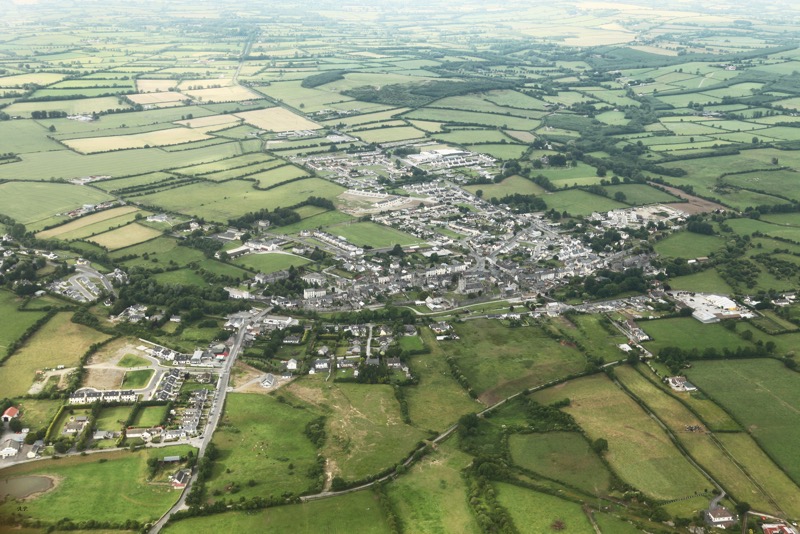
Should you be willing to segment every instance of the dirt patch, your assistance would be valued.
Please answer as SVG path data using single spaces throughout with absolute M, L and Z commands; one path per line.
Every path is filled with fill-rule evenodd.
M 90 387 L 101 390 L 115 389 L 120 388 L 126 371 L 121 370 L 104 368 L 86 368 L 87 374 L 83 386 Z
M 300 399 L 316 406 L 321 406 L 327 404 L 327 402 L 324 394 L 320 388 L 302 386 L 299 382 L 294 382 L 288 389 L 288 391 L 296 396 Z
M 684 203 L 671 203 L 662 205 L 684 212 L 689 215 L 711 212 L 718 210 L 728 211 L 729 208 L 717 203 L 686 193 L 679 189 L 659 184 L 649 183 L 652 185 L 665 190 L 671 194 L 688 201 Z
M 106 363 L 115 364 L 121 360 L 125 355 L 129 354 L 141 356 L 141 352 L 137 350 L 136 345 L 127 340 L 119 340 L 109 344 L 89 358 L 87 365 L 94 365 Z
M 236 361 L 233 368 L 231 376 L 231 386 L 235 388 L 240 387 L 255 379 L 260 377 L 265 374 L 263 372 L 240 361 Z

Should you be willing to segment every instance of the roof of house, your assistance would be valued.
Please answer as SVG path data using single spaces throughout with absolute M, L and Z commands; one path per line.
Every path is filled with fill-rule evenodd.
M 19 411 L 17 407 L 11 406 L 4 411 L 3 416 L 4 417 L 17 417 L 19 413 Z

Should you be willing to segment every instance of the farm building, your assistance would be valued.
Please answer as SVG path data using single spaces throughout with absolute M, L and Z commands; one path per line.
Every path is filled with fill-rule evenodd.
M 3 442 L 2 447 L 0 447 L 0 457 L 5 459 L 6 458 L 13 457 L 17 455 L 23 445 L 18 441 L 12 439 L 8 439 Z
M 724 528 L 732 526 L 738 519 L 736 515 L 723 506 L 718 506 L 706 511 L 706 522 L 710 525 L 719 528 Z
M 17 407 L 11 406 L 5 410 L 2 416 L 2 422 L 9 422 L 13 419 L 19 417 L 19 411 Z

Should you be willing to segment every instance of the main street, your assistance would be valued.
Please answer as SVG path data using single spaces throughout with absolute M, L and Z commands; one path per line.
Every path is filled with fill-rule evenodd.
M 207 423 L 199 444 L 198 459 L 203 457 L 221 418 L 230 379 L 231 372 L 237 356 L 243 345 L 248 326 L 262 318 L 272 309 L 268 308 L 261 311 L 242 324 L 235 336 L 233 345 L 220 374 L 217 386 L 217 395 L 208 416 Z M 186 499 L 197 479 L 198 473 L 195 471 L 180 497 L 173 507 L 157 522 L 153 526 L 150 531 L 153 534 L 158 533 L 166 524 L 174 513 L 186 507 Z

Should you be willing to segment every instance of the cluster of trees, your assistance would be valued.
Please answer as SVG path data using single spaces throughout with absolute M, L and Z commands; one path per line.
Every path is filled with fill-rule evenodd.
M 284 226 L 301 221 L 301 216 L 295 211 L 291 209 L 278 207 L 271 212 L 266 207 L 256 212 L 251 212 L 237 218 L 229 220 L 229 224 L 236 227 L 248 227 L 253 226 L 256 222 L 264 220 L 269 221 L 272 226 Z
M 63 111 L 57 111 L 51 110 L 49 111 L 45 110 L 40 111 L 35 111 L 31 112 L 31 117 L 34 119 L 62 118 L 67 117 L 67 113 Z
M 498 199 L 494 196 L 490 201 L 493 205 L 504 204 L 510 207 L 516 213 L 529 213 L 547 210 L 547 206 L 544 200 L 540 197 L 530 194 L 526 194 L 514 193 Z
M 776 349 L 775 343 L 771 341 L 764 343 L 759 340 L 751 345 L 744 345 L 735 349 L 725 348 L 720 350 L 714 347 L 707 348 L 702 351 L 696 348 L 688 349 L 672 346 L 665 347 L 659 351 L 658 360 L 662 362 L 669 368 L 671 372 L 677 374 L 689 361 L 698 360 L 733 359 L 773 357 Z

